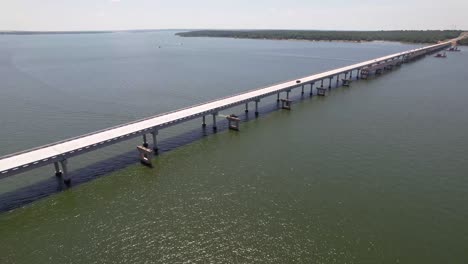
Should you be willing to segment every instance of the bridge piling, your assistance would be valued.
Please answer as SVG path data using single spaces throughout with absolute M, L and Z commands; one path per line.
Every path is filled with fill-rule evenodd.
M 311 83 L 310 84 L 310 94 L 309 94 L 311 98 L 313 95 L 313 87 L 315 83 L 313 82 Z
M 142 147 L 143 145 L 146 149 L 148 147 L 147 138 L 146 134 L 143 134 L 143 142 Z
M 257 117 L 259 115 L 258 108 L 258 104 L 260 101 L 260 99 L 256 99 L 255 102 L 255 116 Z
M 138 149 L 141 164 L 142 164 L 149 167 L 153 167 L 152 163 L 153 153 L 151 150 L 142 146 L 137 146 L 137 151 Z
M 54 162 L 55 174 L 56 177 L 58 177 L 62 176 L 62 171 L 60 169 L 59 162 Z
M 332 87 L 332 81 L 333 77 L 330 77 L 329 80 L 329 87 L 327 88 L 331 89 Z
M 318 87 L 317 90 L 317 95 L 320 96 L 324 96 L 326 95 L 326 91 L 327 89 L 322 86 L 323 87 Z
M 202 120 L 202 127 L 205 128 L 206 126 L 206 117 L 207 116 L 203 115 Z
M 152 134 L 153 144 L 153 149 L 154 153 L 157 153 L 159 149 L 158 150 L 157 140 L 158 130 L 156 130 L 151 133 Z
M 301 91 L 301 95 L 304 95 L 304 86 L 305 86 L 303 83 Z
M 291 101 L 287 99 L 281 99 L 281 107 L 282 109 L 291 110 Z
M 281 101 L 280 100 L 280 92 L 278 92 L 277 95 L 277 102 Z
M 215 131 L 216 133 L 217 129 L 216 117 L 218 114 L 219 113 L 214 113 L 212 114 L 213 122 L 213 131 Z
M 336 87 L 339 87 L 339 80 L 340 74 L 337 75 L 336 83 Z
M 342 82 L 343 82 L 343 86 L 345 87 L 349 87 L 352 81 L 351 79 L 343 79 Z
M 228 127 L 230 130 L 239 131 L 240 129 L 240 120 L 237 115 L 232 114 L 226 117 L 226 118 L 228 121 Z
M 68 173 L 67 163 L 68 163 L 67 159 L 63 159 L 65 160 L 60 161 L 60 163 L 62 167 L 62 174 L 64 181 L 65 184 L 69 185 L 71 183 L 71 179 Z
M 248 113 L 249 111 L 248 107 L 248 103 L 249 102 L 245 103 L 245 113 Z
M 286 99 L 289 100 L 289 95 L 291 91 L 292 90 L 287 90 L 286 93 Z

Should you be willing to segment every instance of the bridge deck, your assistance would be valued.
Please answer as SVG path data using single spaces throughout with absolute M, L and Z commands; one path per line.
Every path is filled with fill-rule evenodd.
M 66 140 L 40 147 L 8 155 L 0 158 L 0 178 L 16 174 L 33 168 L 42 166 L 71 157 L 85 153 L 89 151 L 109 145 L 159 129 L 170 126 L 206 115 L 218 112 L 218 111 L 249 102 L 300 86 L 304 84 L 311 83 L 332 77 L 338 74 L 347 72 L 358 69 L 391 59 L 407 55 L 419 51 L 427 51 L 449 45 L 449 41 L 439 44 L 394 54 L 352 65 L 301 78 L 301 83 L 297 83 L 293 80 L 227 97 L 220 99 L 144 119 Z

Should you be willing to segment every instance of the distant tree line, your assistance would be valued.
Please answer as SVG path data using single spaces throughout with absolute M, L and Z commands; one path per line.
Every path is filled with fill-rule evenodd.
M 329 31 L 307 30 L 201 30 L 178 33 L 176 35 L 187 37 L 221 37 L 236 38 L 259 39 L 284 39 L 322 41 L 353 41 L 357 42 L 366 41 L 393 41 L 413 43 L 437 43 L 438 41 L 450 39 L 458 37 L 463 32 L 459 30 L 436 30 L 418 31 L 414 30 L 404 31 Z M 465 39 L 463 43 L 468 42 Z

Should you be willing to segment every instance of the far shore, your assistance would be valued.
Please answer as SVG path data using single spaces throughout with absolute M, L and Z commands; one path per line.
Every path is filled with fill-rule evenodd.
M 196 37 L 211 38 L 226 38 L 247 40 L 265 40 L 286 41 L 308 42 L 331 42 L 352 43 L 380 43 L 378 42 L 386 43 L 390 42 L 391 43 L 395 43 L 421 45 L 431 45 L 435 43 L 423 42 L 416 43 L 414 42 L 395 41 L 389 40 L 363 40 L 359 41 L 353 40 L 314 40 L 304 39 L 300 39 L 272 38 L 264 38 L 232 37 L 227 37 L 205 36 L 198 36 Z
M 465 33 L 463 31 L 449 30 L 442 31 L 440 30 L 428 30 L 408 31 L 404 30 L 388 31 L 331 31 L 309 30 L 198 30 L 176 33 L 176 35 L 183 37 L 213 37 L 224 38 L 247 39 L 270 40 L 304 41 L 345 42 L 353 43 L 384 42 L 393 42 L 407 44 L 434 44 L 443 41 L 455 38 Z M 468 44 L 465 39 L 459 44 Z

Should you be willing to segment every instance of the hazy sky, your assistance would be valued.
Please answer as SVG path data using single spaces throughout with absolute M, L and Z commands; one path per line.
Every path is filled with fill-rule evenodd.
M 355 30 L 424 29 L 468 29 L 468 0 L 448 0 L 442 1 L 424 0 L 280 0 L 154 0 L 0 0 L 0 30 L 93 30 L 185 28 L 248 29 L 260 28 L 269 29 L 329 29 L 340 30 L 344 29 Z

